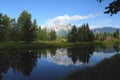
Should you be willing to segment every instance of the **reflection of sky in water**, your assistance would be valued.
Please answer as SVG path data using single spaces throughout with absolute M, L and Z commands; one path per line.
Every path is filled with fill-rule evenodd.
M 105 54 L 101 52 L 100 53 L 98 52 L 99 53 L 94 52 L 93 56 L 90 57 L 89 64 L 92 65 L 93 65 L 100 62 L 101 61 L 106 58 L 110 58 L 111 56 L 115 55 L 115 53 Z
M 81 62 L 78 59 L 77 62 L 74 64 L 71 58 L 67 56 L 69 55 L 68 54 L 67 49 L 63 48 L 62 49 L 58 49 L 54 52 L 56 52 L 55 56 L 53 55 L 48 51 L 47 52 L 47 57 L 44 56 L 44 55 L 40 58 L 37 59 L 36 67 L 34 68 L 33 69 L 30 75 L 31 76 L 25 76 L 21 73 L 14 74 L 12 69 L 9 69 L 7 73 L 4 75 L 3 80 L 59 80 L 57 79 L 61 80 L 65 77 L 70 73 L 78 69 L 82 69 L 98 63 L 103 60 L 103 59 L 108 58 L 114 55 L 115 53 L 116 52 L 109 53 L 105 53 L 101 51 L 95 52 L 91 55 L 90 54 L 90 58 L 88 64 L 85 64 Z M 80 52 L 79 54 L 81 54 Z
M 55 63 L 59 65 L 70 66 L 68 65 L 79 65 L 83 63 L 78 61 L 77 60 L 76 64 L 74 64 L 72 60 L 68 57 L 67 50 L 65 49 L 61 50 L 63 49 L 57 49 L 56 52 L 55 56 L 50 56 L 52 55 L 48 54 L 47 59 L 50 63 L 51 62 Z
M 57 49 L 56 52 L 55 56 L 51 56 L 51 55 L 49 52 L 46 59 L 50 62 L 54 63 L 58 65 L 62 65 L 66 66 L 73 65 L 78 65 L 76 66 L 81 65 L 85 64 L 77 60 L 78 61 L 74 64 L 72 60 L 70 60 L 72 59 L 68 57 L 67 50 L 65 49 Z M 89 63 L 86 65 L 93 65 L 98 63 L 103 60 L 103 59 L 108 58 L 114 55 L 115 53 L 116 52 L 109 53 L 95 52 L 94 51 L 93 56 L 92 54 L 89 60 Z

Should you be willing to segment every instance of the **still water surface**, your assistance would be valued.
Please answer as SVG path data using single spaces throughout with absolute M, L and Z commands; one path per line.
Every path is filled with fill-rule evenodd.
M 84 69 L 88 67 L 94 66 L 95 65 L 102 61 L 103 59 L 112 57 L 114 55 L 119 53 L 119 49 L 115 47 L 117 46 L 111 47 L 102 47 L 96 46 L 98 47 L 92 47 L 93 46 L 89 47 L 73 48 L 69 48 L 51 49 L 27 50 L 23 50 L 5 51 L 0 51 L 0 80 L 62 80 L 68 75 L 73 72 L 77 70 Z

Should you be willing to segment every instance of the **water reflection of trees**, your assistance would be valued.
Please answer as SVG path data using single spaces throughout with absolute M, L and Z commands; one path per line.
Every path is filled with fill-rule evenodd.
M 16 74 L 20 72 L 21 73 L 26 76 L 30 76 L 31 73 L 34 68 L 35 67 L 36 67 L 37 58 L 39 57 L 40 58 L 42 57 L 40 56 L 47 57 L 48 53 L 49 55 L 50 53 L 51 57 L 56 55 L 57 54 L 56 50 L 58 49 L 54 48 L 51 48 L 53 49 L 46 49 L 32 50 L 16 51 L 0 51 L 0 80 L 2 80 L 4 74 L 8 72 L 7 71 L 11 68 L 13 69 L 13 73 Z M 85 64 L 89 62 L 90 57 L 93 53 L 95 49 L 96 50 L 97 48 L 98 52 L 102 49 L 103 50 L 109 49 L 110 48 L 114 48 L 114 49 L 118 54 L 120 50 L 120 45 L 116 45 L 118 44 L 115 45 L 111 47 L 106 48 L 105 46 L 92 47 L 88 47 L 72 48 L 68 48 L 67 51 L 68 54 L 64 54 L 66 55 L 74 62 L 72 63 L 77 63 L 75 62 L 79 61 Z M 67 50 L 65 49 L 61 51 Z
M 95 46 L 95 50 L 96 52 L 109 53 L 115 53 L 115 52 L 119 53 L 120 49 L 120 44 L 115 44 L 113 45 L 99 45 Z
M 0 80 L 2 80 L 3 75 L 2 74 L 7 72 L 9 69 L 10 68 L 12 68 L 14 73 L 15 74 L 21 72 L 23 75 L 28 76 L 30 75 L 33 69 L 36 65 L 37 58 L 38 56 L 36 52 L 34 51 L 11 51 L 9 52 L 5 51 L 3 52 L 4 51 L 0 52 Z
M 78 70 L 68 75 L 66 79 L 64 80 L 120 80 L 120 75 L 119 77 L 120 69 L 120 54 L 118 54 L 113 57 L 112 58 L 103 60 L 103 61 L 95 66 L 82 70 Z
M 120 45 L 118 44 L 117 44 L 113 46 L 114 50 L 118 53 L 120 52 Z
M 52 55 L 50 56 L 55 56 L 57 48 L 53 48 L 49 49 L 41 49 L 37 50 L 38 55 L 39 53 L 39 58 L 41 58 L 41 56 L 47 57 L 48 53 Z
M 9 70 L 10 64 L 10 59 L 8 55 L 4 53 L 1 52 L 0 55 L 0 80 L 2 80 L 3 76 L 2 72 L 3 73 L 7 73 L 8 68 Z M 6 58 L 7 58 L 7 59 L 6 60 Z
M 65 80 L 120 80 L 120 76 L 119 75 L 120 71 L 119 67 L 120 69 L 120 54 L 117 54 L 111 58 L 106 59 L 99 63 L 95 66 L 87 68 L 88 69 L 81 70 L 77 70 L 74 72 L 69 74 Z M 114 45 L 107 47 L 109 46 L 97 46 L 96 48 L 98 51 L 99 53 L 99 50 L 103 50 L 103 51 L 105 50 L 112 49 L 118 53 L 120 53 L 120 45 L 118 44 L 114 44 Z
M 93 47 L 83 47 L 79 48 L 69 48 L 67 49 L 68 53 L 68 57 L 70 57 L 72 59 L 73 63 L 76 63 L 78 60 L 83 63 L 88 63 L 91 55 L 93 54 L 95 48 Z
M 21 72 L 22 74 L 26 76 L 30 76 L 31 73 L 34 68 L 35 67 L 36 67 L 37 58 L 39 58 L 37 57 L 41 58 L 41 56 L 47 57 L 47 52 L 51 53 L 51 56 L 54 56 L 56 54 L 56 50 L 58 49 L 54 48 L 52 49 L 47 49 L 33 50 L 27 50 L 19 51 L 21 50 L 7 51 L 0 51 L 0 80 L 2 80 L 3 74 L 7 73 L 7 71 L 11 68 L 13 69 L 13 73 L 16 74 Z

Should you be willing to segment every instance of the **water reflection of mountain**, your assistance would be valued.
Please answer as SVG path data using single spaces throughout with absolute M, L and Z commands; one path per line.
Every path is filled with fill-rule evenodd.
M 85 47 L 81 48 L 73 48 L 63 49 L 65 48 L 61 49 L 57 49 L 56 52 L 57 53 L 53 56 L 52 57 L 50 53 L 47 58 L 48 60 L 48 61 L 61 65 L 65 65 L 66 66 L 74 64 L 77 65 L 83 64 L 87 64 L 89 61 L 90 56 L 92 55 L 94 51 L 94 47 Z
M 45 66 L 44 61 L 55 63 L 55 65 L 59 66 L 60 65 L 62 65 L 70 67 L 68 66 L 70 65 L 74 65 L 72 66 L 80 65 L 76 67 L 78 67 L 84 64 L 88 64 L 88 65 L 92 63 L 95 63 L 94 60 L 101 61 L 99 60 L 98 59 L 100 55 L 94 54 L 93 55 L 94 51 L 95 51 L 99 53 L 99 52 L 103 53 L 114 53 L 116 51 L 118 53 L 120 49 L 120 45 L 116 45 L 114 46 L 112 47 L 114 48 L 108 47 L 110 48 L 102 47 L 94 47 L 92 46 L 88 47 L 72 48 L 67 48 L 55 49 L 57 48 L 48 49 L 30 50 L 26 50 L 22 51 L 18 50 L 14 51 L 0 51 L 0 80 L 2 80 L 3 76 L 8 73 L 11 69 L 13 71 L 9 73 L 11 73 L 14 74 L 12 73 L 16 74 L 21 73 L 18 75 L 29 76 L 30 76 L 32 72 L 36 66 L 37 65 L 37 60 L 39 60 L 38 62 L 42 62 L 43 61 L 42 65 Z M 110 54 L 106 54 L 108 55 Z M 47 67 L 49 67 L 48 65 Z M 102 56 L 103 58 L 103 55 Z M 61 66 L 62 67 L 64 66 Z
M 56 50 L 56 54 L 54 56 L 50 56 L 52 55 L 50 54 L 49 53 L 47 57 L 48 61 L 55 63 L 59 65 L 63 65 L 66 66 L 74 64 L 72 60 L 68 57 L 68 53 L 66 49 L 62 48 L 64 49 L 58 49 Z M 83 64 L 81 62 L 77 61 L 76 64 L 76 65 Z
M 46 55 L 49 55 L 47 57 L 48 61 L 61 65 L 68 66 L 69 65 L 73 65 L 88 64 L 90 59 L 90 58 L 93 54 L 93 52 L 96 52 L 105 54 L 119 52 L 120 46 L 119 45 L 115 45 L 111 47 L 102 46 L 94 47 L 95 46 L 88 47 L 84 47 L 79 48 L 77 47 L 73 48 L 69 48 L 65 49 L 67 48 L 57 49 L 55 51 L 53 50 L 54 54 L 53 56 L 49 50 L 48 53 L 50 53 Z

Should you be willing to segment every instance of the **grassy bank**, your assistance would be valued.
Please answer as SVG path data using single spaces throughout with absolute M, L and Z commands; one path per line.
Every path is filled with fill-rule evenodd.
M 110 45 L 115 44 L 119 44 L 120 42 L 120 41 L 101 41 L 87 42 L 78 42 L 74 43 L 66 42 L 50 41 L 44 41 L 40 42 L 42 41 L 38 42 L 40 41 L 36 41 L 28 44 L 23 43 L 25 42 L 4 42 L 0 43 L 0 49 L 35 49 L 50 48 L 54 48 L 69 47 L 81 47 L 85 46 L 98 45 L 103 45 L 112 44 Z
M 95 66 L 82 70 L 78 70 L 68 75 L 66 79 L 64 80 L 120 80 L 120 75 L 119 77 L 120 69 L 120 54 L 118 54 L 116 55 L 111 58 L 109 58 L 104 60 L 100 63 Z

